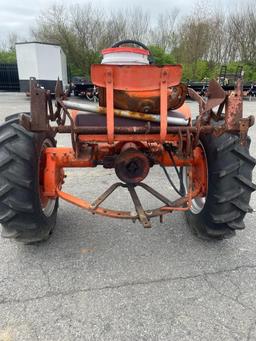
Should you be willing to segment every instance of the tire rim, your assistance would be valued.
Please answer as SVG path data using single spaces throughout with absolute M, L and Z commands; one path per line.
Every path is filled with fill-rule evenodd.
M 192 199 L 190 212 L 191 212 L 194 214 L 199 214 L 203 209 L 205 205 L 207 196 L 203 196 L 205 197 L 196 197 L 193 199 Z M 189 183 L 188 171 L 188 167 L 184 167 L 183 170 L 183 182 L 186 194 L 188 193 Z M 207 160 L 205 150 L 202 144 L 200 142 L 199 146 L 202 150 L 205 158 L 205 160 Z M 207 174 L 208 174 L 207 162 L 206 164 L 206 168 Z
M 45 158 L 45 156 L 43 152 L 45 148 L 51 147 L 55 147 L 50 139 L 45 139 L 42 145 L 42 147 L 40 152 L 39 163 L 39 186 L 40 198 L 41 208 L 43 213 L 46 217 L 50 217 L 52 214 L 54 210 L 56 202 L 56 199 L 54 199 L 47 197 L 43 195 L 44 181 Z

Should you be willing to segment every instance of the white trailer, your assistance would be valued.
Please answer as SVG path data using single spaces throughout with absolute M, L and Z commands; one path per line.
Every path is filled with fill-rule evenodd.
M 16 51 L 20 88 L 21 92 L 30 92 L 30 79 L 35 78 L 40 86 L 54 93 L 55 85 L 58 78 L 62 83 L 64 89 L 68 89 L 68 83 L 67 68 L 66 57 L 61 47 L 58 45 L 36 42 L 24 42 L 16 44 Z

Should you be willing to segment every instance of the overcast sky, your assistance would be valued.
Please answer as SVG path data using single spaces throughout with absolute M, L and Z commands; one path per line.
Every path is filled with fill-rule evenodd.
M 17 33 L 20 38 L 29 38 L 30 27 L 33 25 L 41 10 L 45 10 L 50 5 L 54 3 L 61 3 L 61 1 L 47 0 L 0 0 L 0 43 L 8 38 L 9 33 L 13 32 Z M 180 15 L 186 14 L 193 9 L 198 0 L 140 0 L 93 0 L 94 3 L 105 8 L 118 9 L 127 7 L 138 6 L 145 8 L 153 17 L 158 13 L 170 10 L 176 7 L 180 10 Z M 235 1 L 231 0 L 207 0 L 207 3 L 211 3 L 216 7 L 220 8 L 221 7 L 225 10 L 231 10 Z M 64 4 L 73 4 L 77 2 L 81 4 L 89 2 L 88 0 L 84 0 L 74 1 L 66 0 Z M 244 4 L 249 1 L 256 4 L 256 0 L 235 0 L 239 4 Z

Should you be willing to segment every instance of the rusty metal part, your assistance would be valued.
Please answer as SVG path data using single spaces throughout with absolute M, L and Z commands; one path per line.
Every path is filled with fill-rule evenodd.
M 31 116 L 30 123 L 28 123 L 28 119 L 24 116 L 21 120 L 21 124 L 25 127 L 29 126 L 29 130 L 36 131 L 50 131 L 51 129 L 49 121 L 56 121 L 60 125 L 65 125 L 65 119 L 67 115 L 67 111 L 65 107 L 62 102 L 62 97 L 65 98 L 61 82 L 58 80 L 55 87 L 56 95 L 56 111 L 54 112 L 52 104 L 51 92 L 39 87 L 38 86 L 35 80 L 31 80 Z M 61 117 L 61 112 L 63 114 Z
M 226 127 L 227 129 L 231 129 L 239 131 L 240 125 L 240 121 L 242 117 L 243 109 L 243 83 L 242 79 L 238 79 L 237 81 L 235 90 L 231 92 L 228 96 L 226 101 L 225 114 L 225 121 Z
M 206 102 L 197 92 L 192 89 L 189 89 L 188 91 L 191 98 L 198 102 L 199 106 L 199 116 L 197 119 L 197 127 L 199 127 L 203 125 L 209 124 L 211 117 L 215 116 L 213 112 L 214 108 L 219 106 L 223 108 L 223 104 L 225 101 L 226 97 L 226 93 L 219 84 L 219 83 L 214 80 L 209 81 L 209 86 L 207 92 L 207 96 L 208 98 Z
M 179 139 L 179 143 L 178 147 L 177 154 L 179 157 L 183 157 L 183 144 L 184 146 L 183 140 L 182 131 L 180 130 L 177 131 Z M 185 132 L 187 131 L 185 130 L 183 131 Z
M 163 114 L 157 117 L 160 122 L 160 127 L 151 127 L 148 116 L 143 117 L 148 121 L 146 127 L 115 127 L 111 119 L 111 115 L 107 114 L 107 130 L 103 127 L 76 127 L 65 103 L 63 92 L 60 82 L 57 82 L 56 91 L 57 96 L 63 96 L 56 101 L 57 109 L 54 114 L 48 94 L 45 90 L 34 87 L 31 102 L 32 116 L 31 121 L 26 117 L 21 117 L 21 123 L 26 129 L 34 131 L 47 131 L 51 130 L 56 133 L 71 133 L 73 147 L 75 151 L 80 150 L 80 146 L 77 146 L 78 143 L 83 143 L 87 141 L 107 141 L 113 144 L 113 139 L 120 141 L 129 141 L 142 139 L 142 141 L 159 141 L 164 142 L 165 139 L 169 141 L 173 138 L 169 134 L 178 134 L 180 141 L 179 147 L 183 149 L 182 145 L 181 132 L 180 127 L 166 127 L 166 123 L 164 117 L 164 105 L 162 108 Z M 103 73 L 109 68 L 100 66 L 99 82 L 103 82 L 105 85 L 109 84 L 110 96 L 111 97 L 115 89 L 122 90 L 127 89 L 131 91 L 143 90 L 143 85 L 147 91 L 162 87 L 158 84 L 165 84 L 164 76 L 166 79 L 166 86 L 172 84 L 180 72 L 177 68 L 171 69 L 150 67 L 150 71 L 154 76 L 152 82 L 147 80 L 137 82 L 137 78 L 134 75 L 134 69 L 131 65 L 127 68 L 117 67 L 111 65 L 112 76 Z M 196 126 L 189 130 L 192 135 L 196 134 L 196 137 L 193 136 L 193 145 L 195 146 L 199 138 L 199 134 L 206 133 L 212 133 L 216 135 L 220 135 L 226 131 L 231 132 L 239 132 L 240 126 L 231 124 L 230 117 L 236 115 L 231 111 L 230 97 L 227 104 L 226 126 L 217 127 L 198 120 Z M 208 94 L 209 98 L 207 103 L 201 101 L 201 105 L 204 110 L 208 110 L 219 103 L 223 107 L 224 92 L 216 82 L 210 82 Z M 49 120 L 56 120 L 59 126 L 57 127 L 50 127 Z M 66 116 L 70 117 L 71 126 L 64 126 Z M 120 78 L 124 71 L 127 72 L 128 80 Z M 170 70 L 175 70 L 176 74 L 170 76 Z M 177 124 L 187 124 L 187 119 Z M 141 115 L 149 115 L 138 113 L 138 119 L 141 119 Z M 173 121 L 176 118 L 171 118 L 172 124 L 178 123 Z M 220 116 L 221 107 L 216 115 Z M 47 103 L 49 108 L 49 116 L 47 112 Z M 128 113 L 128 116 L 132 115 L 137 113 Z M 159 137 L 149 134 L 159 134 Z M 109 113 L 113 110 L 109 107 Z M 104 138 L 103 134 L 108 134 Z M 197 99 L 200 101 L 200 95 Z M 87 134 L 82 137 L 81 134 Z M 136 118 L 136 115 L 132 117 Z
M 147 113 L 160 114 L 160 91 L 156 90 L 136 92 L 120 90 L 114 90 L 114 107 L 118 109 L 132 111 L 136 112 Z M 168 89 L 168 100 L 167 104 L 168 110 L 174 110 L 180 107 L 185 102 L 187 91 L 187 86 L 181 83 L 181 84 L 175 86 Z M 106 108 L 106 92 L 105 88 L 99 88 L 99 105 Z
M 58 176 L 58 170 L 67 167 L 94 167 L 102 164 L 105 156 L 114 155 L 118 155 L 122 147 L 120 143 L 112 145 L 100 144 L 94 147 L 94 144 L 88 146 L 88 154 L 83 158 L 77 159 L 75 153 L 72 148 L 46 148 L 44 152 L 46 156 L 45 182 L 45 191 L 48 196 L 56 196 L 56 187 L 59 183 Z M 173 155 L 173 159 L 171 159 L 169 154 L 161 144 L 154 143 L 150 149 L 155 164 L 160 164 L 164 166 L 174 166 L 174 164 L 178 167 L 186 167 L 197 161 L 197 154 L 194 154 L 192 158 L 183 159 L 178 157 L 177 155 Z M 141 149 L 147 151 L 147 144 L 142 144 Z
M 102 194 L 91 204 L 91 208 L 94 210 L 95 209 L 107 199 L 118 187 L 124 187 L 124 184 L 122 183 L 115 183 L 112 185 Z
M 159 192 L 155 190 L 151 187 L 144 183 L 140 183 L 139 185 L 144 189 L 149 192 L 159 200 L 166 204 L 168 206 L 170 206 L 174 203 L 172 202 L 167 198 L 163 195 L 159 193 Z
M 89 211 L 93 214 L 97 214 L 105 216 L 112 218 L 123 219 L 129 219 L 133 220 L 140 219 L 136 213 L 129 211 L 118 211 L 110 209 L 99 207 L 93 209 L 88 201 L 84 200 L 70 194 L 57 189 L 57 196 L 68 202 L 85 209 Z M 187 196 L 176 200 L 172 202 L 171 210 L 168 206 L 164 206 L 154 209 L 150 210 L 146 210 L 145 212 L 149 219 L 169 213 L 176 210 L 180 210 L 180 206 L 184 205 L 188 200 Z M 183 210 L 189 210 L 191 207 L 184 207 Z
M 241 118 L 239 122 L 240 126 L 240 144 L 244 146 L 247 145 L 248 141 L 247 142 L 248 131 L 251 126 L 254 125 L 255 119 L 255 117 L 254 116 L 250 116 L 246 118 Z
M 208 99 L 205 105 L 205 111 L 209 111 L 218 106 L 225 101 L 226 97 L 226 93 L 217 81 L 213 80 L 211 80 L 208 87 L 207 94 Z
M 159 115 L 155 115 L 153 114 L 136 112 L 127 110 L 122 110 L 114 108 L 114 114 L 117 116 L 126 118 L 130 118 L 139 120 L 157 122 L 161 122 L 161 119 Z M 88 112 L 95 112 L 103 114 L 106 114 L 107 110 L 107 108 L 99 106 L 95 103 L 79 103 L 71 101 L 65 101 L 64 99 L 63 103 L 67 109 L 73 109 Z M 189 122 L 189 120 L 184 118 L 174 117 L 169 117 L 168 116 L 167 121 L 169 124 L 186 126 Z
M 154 127 L 146 125 L 144 126 L 120 127 L 115 127 L 114 131 L 116 135 L 117 134 L 133 135 L 140 134 L 159 134 L 160 130 L 160 127 Z M 79 127 L 74 127 L 74 132 L 77 134 L 96 134 L 94 135 L 106 134 L 107 130 L 106 127 L 101 127 L 93 126 L 89 127 L 85 126 L 81 126 Z M 188 131 L 192 133 L 196 133 L 198 131 L 196 127 L 167 127 L 167 134 L 179 134 L 186 133 L 188 129 Z M 71 133 L 72 130 L 72 126 L 59 126 L 57 127 L 53 127 L 53 130 L 58 133 Z M 220 127 L 214 127 L 210 125 L 200 127 L 200 133 L 212 133 L 215 129 L 216 131 L 220 130 Z M 91 140 L 97 140 L 97 136 Z
M 196 100 L 194 101 L 198 102 L 199 106 L 199 114 L 200 114 L 205 111 L 205 108 L 206 102 L 194 89 L 190 88 L 188 88 L 188 93 L 191 99 Z
M 156 90 L 160 92 L 160 141 L 164 142 L 167 132 L 167 91 L 168 87 L 175 86 L 180 84 L 181 74 L 181 65 L 167 65 L 160 67 L 149 65 L 145 66 L 141 65 L 102 65 L 93 65 L 91 69 L 91 75 L 93 83 L 100 87 L 106 88 L 106 104 L 107 126 L 107 138 L 109 143 L 113 143 L 114 139 L 114 90 L 128 91 L 141 93 L 144 92 L 144 96 L 149 91 Z M 133 115 L 140 119 L 144 119 L 149 122 L 151 117 L 145 118 L 146 115 L 152 115 L 143 113 L 139 115 Z
M 47 95 L 45 90 L 38 87 L 35 80 L 31 80 L 31 124 L 30 126 L 32 131 L 47 131 L 49 128 L 49 123 L 47 105 Z
M 150 228 L 151 226 L 150 222 L 144 210 L 137 194 L 134 187 L 135 186 L 129 185 L 127 187 L 133 201 L 136 211 L 137 212 L 139 221 L 141 222 L 145 229 L 146 228 Z
M 212 112 L 212 115 L 211 115 L 214 120 L 218 122 L 219 121 L 223 120 L 223 110 L 225 106 L 225 100 L 224 102 L 220 104 L 218 109 L 216 113 L 216 114 Z
M 195 95 L 200 105 L 200 114 L 195 127 L 189 125 L 188 119 L 181 120 L 184 124 L 171 121 L 171 124 L 178 124 L 179 126 L 168 125 L 168 116 L 167 116 L 169 89 L 175 94 L 174 88 L 178 89 L 178 94 L 173 95 L 175 102 L 181 94 L 180 102 L 183 94 L 182 86 L 178 86 L 181 75 L 181 66 L 158 67 L 152 66 L 131 66 L 99 65 L 93 67 L 93 76 L 97 85 L 106 88 L 106 108 L 101 109 L 106 115 L 106 126 L 98 126 L 94 123 L 90 126 L 76 126 L 74 116 L 68 111 L 69 107 L 78 105 L 66 100 L 59 81 L 56 87 L 56 104 L 57 108 L 54 113 L 48 92 L 35 86 L 32 89 L 31 103 L 32 119 L 22 115 L 19 120 L 28 129 L 34 131 L 50 131 L 64 133 L 71 133 L 73 148 L 48 148 L 44 149 L 45 157 L 45 163 L 43 175 L 43 195 L 46 199 L 59 197 L 73 204 L 86 209 L 93 214 L 99 214 L 115 218 L 138 220 L 146 227 L 150 227 L 150 218 L 158 216 L 162 219 L 163 214 L 175 211 L 185 211 L 191 208 L 192 199 L 198 196 L 206 195 L 207 190 L 206 161 L 196 147 L 200 134 L 221 134 L 227 131 L 240 134 L 242 144 L 246 143 L 248 127 L 253 124 L 253 118 L 243 119 L 242 114 L 241 98 L 242 88 L 239 80 L 236 91 L 227 98 L 226 119 L 226 125 L 219 126 L 211 124 L 210 120 L 213 109 L 218 106 L 217 119 L 221 114 L 226 95 L 217 82 L 210 82 L 207 102 Z M 76 197 L 62 191 L 65 167 L 94 167 L 98 165 L 118 168 L 119 176 L 128 184 L 118 183 L 113 185 L 91 204 L 87 201 Z M 187 167 L 188 183 L 188 194 L 174 201 L 170 200 L 147 185 L 139 182 L 144 179 L 153 164 L 159 164 L 164 166 Z M 145 125 L 137 123 L 133 126 L 115 126 L 114 109 L 115 91 L 122 91 L 129 95 L 140 110 L 148 113 L 119 111 L 126 116 L 148 121 Z M 131 212 L 111 210 L 99 206 L 119 187 L 124 187 L 129 191 L 136 210 Z M 139 186 L 163 202 L 165 206 L 150 210 L 144 210 L 134 186 Z M 156 103 L 156 99 L 151 103 L 142 101 L 152 99 L 152 92 L 157 94 L 160 115 L 155 115 L 160 126 L 152 124 L 152 115 L 147 112 L 153 110 Z M 174 152 L 172 157 L 165 148 L 164 143 L 170 145 Z M 58 126 L 50 127 L 49 120 L 57 122 Z M 71 121 L 70 126 L 65 125 L 66 116 Z
M 149 186 L 143 183 L 133 184 L 116 183 L 109 188 L 97 199 L 91 204 L 86 201 L 61 191 L 64 177 L 64 173 L 63 168 L 68 167 L 93 167 L 102 162 L 105 156 L 118 154 L 124 149 L 124 153 L 130 151 L 130 147 L 137 148 L 142 151 L 148 149 L 148 145 L 141 143 L 135 144 L 134 142 L 129 144 L 117 143 L 112 145 L 108 144 L 95 146 L 88 144 L 88 153 L 84 153 L 84 158 L 78 159 L 75 154 L 72 148 L 46 148 L 44 152 L 45 154 L 44 184 L 43 193 L 45 197 L 52 198 L 60 197 L 69 202 L 86 209 L 95 214 L 99 214 L 115 218 L 120 218 L 136 220 L 137 219 L 146 227 L 150 227 L 150 218 L 160 216 L 169 212 L 178 211 L 182 211 L 190 209 L 191 204 L 191 200 L 203 190 L 200 177 L 197 177 L 192 186 L 192 169 L 191 165 L 195 164 L 196 168 L 201 156 L 200 153 L 194 153 L 192 159 L 179 159 L 175 154 L 172 160 L 167 152 L 161 144 L 152 144 L 151 153 L 154 153 L 153 159 L 155 163 L 159 163 L 168 166 L 174 165 L 179 166 L 186 166 L 191 169 L 190 176 L 190 183 L 189 190 L 187 195 L 174 201 L 170 200 Z M 118 211 L 100 207 L 100 205 L 119 187 L 124 187 L 128 189 L 134 203 L 136 212 Z M 144 210 L 135 190 L 135 186 L 139 186 L 150 193 L 165 204 L 165 206 L 150 210 Z
M 56 98 L 62 98 L 64 96 L 64 92 L 62 84 L 62 82 L 60 82 L 59 77 L 56 83 L 55 90 L 55 94 Z
M 218 106 L 224 102 L 226 98 L 226 93 L 217 81 L 213 80 L 211 80 L 208 87 L 207 94 L 207 101 L 206 101 L 194 90 L 189 88 L 188 90 L 189 96 L 193 99 L 198 102 L 199 106 L 199 113 L 201 117 L 204 113 L 209 112 L 214 108 Z
M 129 149 L 125 150 L 120 153 L 115 160 L 115 170 L 116 174 L 120 180 L 126 183 L 135 184 L 140 182 L 145 179 L 149 172 L 150 166 L 148 157 L 138 150 L 134 148 Z
M 58 110 L 59 116 L 57 119 L 57 122 L 60 127 L 60 125 L 64 126 L 65 125 L 66 117 L 68 117 L 70 121 L 71 127 L 71 132 L 70 130 L 71 136 L 72 147 L 76 153 L 78 149 L 78 146 L 76 142 L 75 133 L 74 128 L 75 130 L 75 124 L 72 116 L 69 112 L 62 99 L 57 99 L 56 103 L 57 103 Z M 61 116 L 61 112 L 60 108 L 61 108 L 63 112 L 63 116 Z
M 149 186 L 145 184 L 141 183 L 137 185 L 143 188 L 161 201 L 167 205 L 161 207 L 150 210 L 144 210 L 141 203 L 135 190 L 135 186 L 130 184 L 119 183 L 115 183 L 109 187 L 106 191 L 91 204 L 86 201 L 57 189 L 57 195 L 64 200 L 71 203 L 76 205 L 89 211 L 93 214 L 97 214 L 114 218 L 125 219 L 138 220 L 142 223 L 145 228 L 151 227 L 150 219 L 159 216 L 161 219 L 164 214 L 170 213 L 174 211 L 185 211 L 190 209 L 189 202 L 189 195 L 178 199 L 174 201 L 171 201 L 153 189 Z M 122 211 L 105 208 L 99 206 L 119 187 L 127 188 L 130 194 L 135 207 L 136 212 L 132 211 Z M 191 197 L 198 194 L 198 189 L 192 193 L 191 192 Z
M 51 121 L 55 121 L 56 117 L 53 109 L 52 100 L 50 91 L 47 91 L 47 101 L 49 113 L 49 118 Z
M 103 144 L 88 144 L 88 153 L 83 153 L 81 158 L 77 158 L 75 153 L 72 148 L 47 148 L 45 152 L 47 157 L 46 172 L 47 179 L 46 184 L 48 194 L 54 196 L 56 184 L 56 173 L 60 168 L 71 167 L 94 167 L 98 165 L 102 165 L 105 157 L 119 155 L 121 147 L 120 146 L 121 142 L 113 145 Z M 188 158 L 184 159 L 180 158 L 176 155 L 173 155 L 173 161 L 170 157 L 169 153 L 165 150 L 161 144 L 155 144 L 150 145 L 150 153 L 155 164 L 160 164 L 167 167 L 177 165 L 177 167 L 184 167 L 194 162 L 193 158 Z M 147 151 L 147 146 L 146 144 L 140 149 Z M 113 163 L 112 167 L 114 167 Z
M 19 115 L 19 124 L 23 126 L 26 130 L 30 131 L 31 129 L 31 119 L 30 115 L 24 114 L 25 113 Z

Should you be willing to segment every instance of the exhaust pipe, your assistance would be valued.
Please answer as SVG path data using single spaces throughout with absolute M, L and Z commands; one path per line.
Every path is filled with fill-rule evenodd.
M 160 115 L 136 112 L 126 110 L 114 109 L 114 113 L 115 115 L 120 117 L 134 119 L 142 121 L 160 122 Z M 106 109 L 105 107 L 101 107 L 96 103 L 81 103 L 70 101 L 64 100 L 63 103 L 65 105 L 67 109 L 71 109 L 76 110 L 88 112 L 96 112 L 102 114 L 106 114 Z M 167 117 L 167 123 L 173 125 L 187 126 L 189 122 L 189 120 L 184 118 L 176 117 Z

